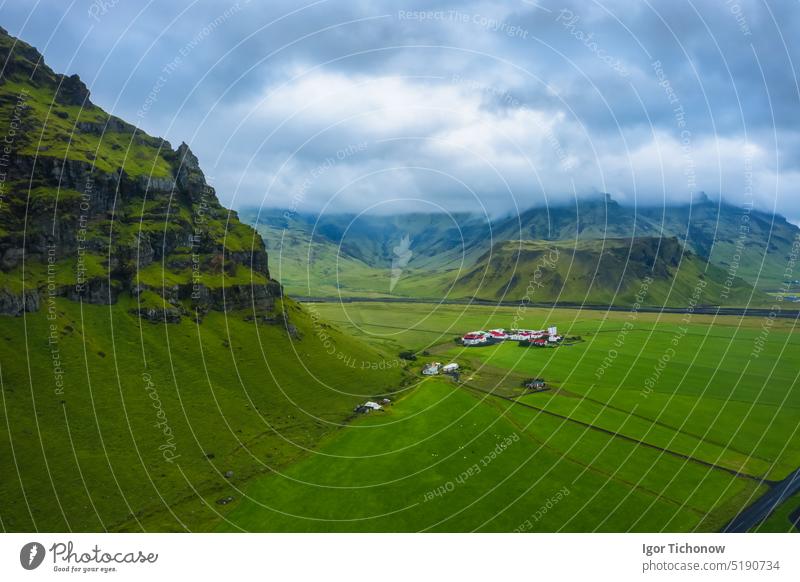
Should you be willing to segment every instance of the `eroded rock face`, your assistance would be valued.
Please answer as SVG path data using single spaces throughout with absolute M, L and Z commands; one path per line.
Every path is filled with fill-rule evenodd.
M 108 305 L 115 304 L 122 290 L 122 285 L 111 279 L 104 277 L 96 277 L 87 280 L 78 285 L 63 286 L 59 288 L 59 294 L 73 301 L 81 301 L 85 303 L 103 305 Z
M 38 291 L 32 290 L 16 293 L 4 288 L 0 288 L 0 314 L 6 315 L 19 316 L 26 312 L 34 312 L 39 310 L 41 301 L 41 296 Z
M 155 293 L 147 295 L 139 314 L 146 320 L 176 322 L 184 311 L 270 310 L 281 293 L 280 285 L 269 278 L 267 254 L 262 240 L 251 228 L 240 223 L 235 213 L 223 208 L 200 168 L 199 160 L 184 142 L 176 150 L 165 140 L 149 136 L 123 120 L 103 112 L 89 101 L 89 91 L 78 76 L 62 76 L 46 66 L 38 50 L 0 30 L 0 59 L 6 63 L 0 79 L 0 104 L 12 110 L 15 140 L 2 152 L 3 196 L 0 200 L 0 314 L 15 315 L 38 310 L 44 293 L 93 304 L 114 304 L 122 294 Z M 65 157 L 63 148 L 72 133 L 85 139 L 71 141 Z M 56 144 L 30 138 L 45 135 Z M 240 284 L 252 272 L 253 284 Z M 227 285 L 226 278 L 237 279 L 237 284 Z M 49 107 L 31 107 L 33 101 Z M 13 91 L 5 82 L 13 79 Z M 84 113 L 77 115 L 75 105 Z
M 133 311 L 138 314 L 140 318 L 151 323 L 180 323 L 182 316 L 182 311 L 177 308 L 142 308 Z

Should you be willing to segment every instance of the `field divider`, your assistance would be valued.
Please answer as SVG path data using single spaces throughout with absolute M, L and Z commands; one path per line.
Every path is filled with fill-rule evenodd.
M 577 398 L 591 402 L 617 412 L 624 413 L 641 420 L 648 421 L 657 426 L 671 430 L 679 434 L 685 435 L 726 449 L 735 452 L 753 459 L 757 459 L 770 464 L 772 461 L 737 449 L 723 443 L 693 433 L 673 426 L 667 423 L 650 418 L 640 413 L 627 410 L 621 407 L 603 402 L 587 396 L 584 396 L 574 392 L 563 390 L 566 398 Z
M 669 455 L 696 463 L 709 468 L 720 470 L 737 477 L 755 481 L 761 484 L 774 485 L 776 482 L 738 471 L 662 447 L 607 429 L 558 413 L 550 411 L 540 407 L 520 402 L 515 398 L 505 396 L 483 390 L 465 383 L 458 384 L 476 392 L 511 402 L 516 405 L 535 410 L 541 413 L 574 423 L 579 425 L 625 441 L 656 450 Z

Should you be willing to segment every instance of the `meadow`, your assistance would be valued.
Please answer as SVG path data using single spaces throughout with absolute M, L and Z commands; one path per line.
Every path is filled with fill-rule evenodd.
M 0 334 L 0 475 L 0 521 L 6 531 L 204 531 L 215 527 L 226 504 L 240 499 L 242 487 L 256 475 L 279 470 L 316 448 L 321 438 L 347 423 L 356 404 L 402 385 L 403 369 L 384 353 L 326 326 L 287 299 L 284 306 L 293 327 L 291 333 L 281 323 L 257 324 L 247 321 L 248 312 L 209 313 L 199 325 L 185 316 L 179 324 L 149 323 L 128 312 L 137 306 L 135 300 L 125 296 L 114 306 L 85 305 L 57 298 L 38 313 L 3 319 Z M 356 357 L 371 363 L 390 362 L 382 369 L 352 365 Z
M 797 378 L 800 368 L 795 320 L 772 318 L 508 308 L 444 305 L 359 303 L 322 303 L 308 308 L 366 343 L 391 353 L 411 349 L 420 354 L 415 366 L 433 360 L 460 362 L 463 368 L 459 382 L 438 378 L 408 385 L 394 405 L 324 439 L 318 451 L 288 468 L 284 476 L 272 475 L 255 479 L 244 501 L 228 514 L 225 529 L 324 531 L 513 531 L 716 531 L 775 482 L 800 465 Z M 512 342 L 484 348 L 464 348 L 454 343 L 455 336 L 472 329 L 556 325 L 562 334 L 575 338 L 571 345 L 557 348 L 521 348 Z M 519 379 L 534 376 L 546 378 L 550 391 L 523 395 Z M 519 438 L 494 458 L 490 453 L 511 434 Z

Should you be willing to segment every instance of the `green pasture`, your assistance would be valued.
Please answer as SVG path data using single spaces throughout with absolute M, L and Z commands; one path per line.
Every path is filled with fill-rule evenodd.
M 403 368 L 387 355 L 316 320 L 287 300 L 286 308 L 297 333 L 292 337 L 282 324 L 269 325 L 246 322 L 247 313 L 209 313 L 200 326 L 186 318 L 179 324 L 150 324 L 127 312 L 137 305 L 128 297 L 115 306 L 83 305 L 57 298 L 37 313 L 18 318 L 3 318 L 0 334 L 0 420 L 0 521 L 8 531 L 177 531 L 210 529 L 219 519 L 220 499 L 239 496 L 238 490 L 254 476 L 283 467 L 314 449 L 321 438 L 348 421 L 354 406 L 367 398 L 388 392 L 402 384 Z M 371 363 L 388 362 L 381 369 Z

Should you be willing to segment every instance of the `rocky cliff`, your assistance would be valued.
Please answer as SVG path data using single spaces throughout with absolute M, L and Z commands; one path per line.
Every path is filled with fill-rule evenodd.
M 194 154 L 185 143 L 175 149 L 166 141 L 146 134 L 91 103 L 88 89 L 78 77 L 53 73 L 36 49 L 0 30 L 0 231 L 0 315 L 16 315 L 45 308 L 47 296 L 60 296 L 91 303 L 111 304 L 127 294 L 134 299 L 132 310 L 153 321 L 178 321 L 183 314 L 201 315 L 209 310 L 270 312 L 281 293 L 280 284 L 270 279 L 264 243 L 254 230 L 240 222 L 236 213 L 223 207 L 205 177 Z

